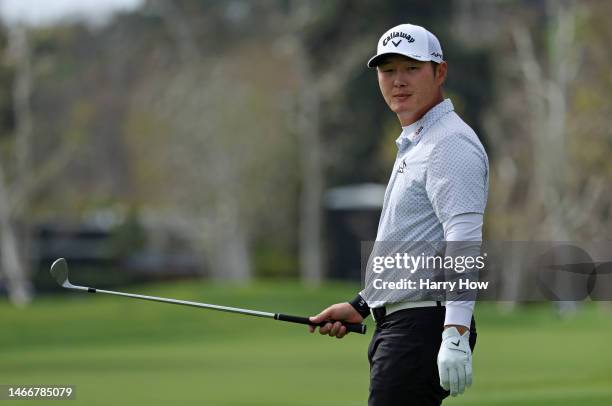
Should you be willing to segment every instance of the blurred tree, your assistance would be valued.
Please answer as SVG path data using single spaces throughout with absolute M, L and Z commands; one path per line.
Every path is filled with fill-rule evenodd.
M 550 1 L 537 3 L 504 2 L 494 9 L 483 6 L 491 19 L 504 22 L 482 37 L 495 54 L 495 76 L 496 90 L 495 101 L 482 117 L 492 144 L 491 189 L 488 232 L 491 237 L 505 239 L 525 239 L 530 238 L 564 240 L 586 237 L 584 230 L 596 228 L 602 231 L 601 215 L 593 216 L 592 209 L 609 200 L 607 189 L 609 179 L 604 174 L 606 165 L 601 162 L 585 166 L 584 148 L 577 146 L 585 141 L 585 136 L 590 140 L 598 139 L 598 151 L 610 151 L 601 126 L 586 133 L 583 126 L 592 121 L 592 115 L 585 110 L 575 111 L 577 96 L 585 95 L 583 83 L 599 83 L 592 88 L 600 88 L 603 78 L 586 73 L 600 69 L 597 62 L 583 63 L 602 52 L 591 45 L 586 27 L 601 26 L 591 22 L 604 6 L 596 2 L 587 5 L 569 1 Z M 481 1 L 472 1 L 474 28 L 482 18 Z
M 213 277 L 246 282 L 252 275 L 251 253 L 253 238 L 287 227 L 291 197 L 294 193 L 295 154 L 294 143 L 287 135 L 284 99 L 293 86 L 292 66 L 288 60 L 268 46 L 262 46 L 272 33 L 254 26 L 244 27 L 244 13 L 257 14 L 261 10 L 243 3 L 244 11 L 214 3 L 150 1 L 146 12 L 159 16 L 172 42 L 166 47 L 157 50 L 168 62 L 151 69 L 138 83 L 133 104 L 130 127 L 143 129 L 142 122 L 154 123 L 146 132 L 130 131 L 129 139 L 132 153 L 146 181 L 140 183 L 152 199 L 148 209 L 157 208 L 159 215 L 149 215 L 149 219 L 181 230 L 190 237 L 196 247 L 203 250 Z M 226 24 L 214 38 L 217 43 L 207 48 L 197 40 L 223 19 Z M 205 11 L 194 12 L 199 7 L 207 7 Z
M 32 123 L 30 105 L 30 97 L 32 85 L 32 78 L 29 45 L 24 27 L 16 26 L 9 34 L 8 48 L 7 52 L 14 62 L 16 74 L 13 84 L 13 104 L 16 126 L 14 144 L 14 148 L 16 156 L 16 174 L 14 184 L 17 188 L 21 188 L 27 179 L 30 169 L 30 148 L 32 133 Z M 12 198 L 13 194 L 6 175 L 6 171 L 2 166 L 7 164 L 8 160 L 2 159 L 0 163 L 0 251 L 1 259 L 0 264 L 3 275 L 6 280 L 6 286 L 11 302 L 19 306 L 24 306 L 30 302 L 32 295 L 32 291 L 22 245 L 17 232 L 17 219 L 14 213 L 15 202 Z
M 322 241 L 322 200 L 327 159 L 324 155 L 325 145 L 322 135 L 322 123 L 326 118 L 322 110 L 323 106 L 335 97 L 347 85 L 358 65 L 366 56 L 370 50 L 369 41 L 366 40 L 369 34 L 353 38 L 352 43 L 342 45 L 342 57 L 327 63 L 324 71 L 318 73 L 319 61 L 310 49 L 313 26 L 343 10 L 346 3 L 339 2 L 332 5 L 321 2 L 295 0 L 290 2 L 287 12 L 277 16 L 283 24 L 284 32 L 283 41 L 294 66 L 298 79 L 298 88 L 296 92 L 296 115 L 293 121 L 293 129 L 298 134 L 301 169 L 301 187 L 299 203 L 299 236 L 300 276 L 304 282 L 317 285 L 321 283 L 325 275 Z
M 607 159 L 596 158 L 611 153 L 610 133 L 605 121 L 609 119 L 609 113 L 605 113 L 607 76 L 610 55 L 605 45 L 612 37 L 604 17 L 610 6 L 600 2 L 579 2 L 565 0 L 536 2 L 518 1 L 498 1 L 493 8 L 489 1 L 456 1 L 463 40 L 489 48 L 494 56 L 495 99 L 482 117 L 491 142 L 491 188 L 485 228 L 489 239 L 510 240 L 525 240 L 534 239 L 555 241 L 609 238 L 611 227 L 609 211 L 612 201 L 609 185 L 611 178 Z M 506 289 L 518 292 L 526 288 L 522 274 L 529 270 L 521 261 L 521 252 L 508 256 Z M 479 24 L 483 21 L 498 21 L 497 25 Z
M 612 92 L 612 80 L 609 66 L 612 59 L 612 51 L 609 46 L 612 36 L 612 27 L 609 23 L 608 17 L 612 11 L 611 2 L 588 1 L 579 3 L 576 33 L 579 43 L 579 51 L 582 61 L 572 87 L 572 96 L 568 104 L 567 132 L 570 136 L 567 144 L 568 158 L 572 165 L 572 169 L 568 174 L 573 195 L 582 196 L 582 201 L 572 207 L 568 215 L 575 238 L 587 240 L 610 240 L 612 233 L 612 173 L 612 126 L 610 126 L 612 102 L 609 96 Z
M 9 26 L 7 47 L 4 51 L 3 58 L 13 72 L 11 109 L 14 115 L 14 128 L 2 128 L 3 132 L 8 133 L 12 132 L 11 136 L 3 137 L 2 144 L 3 157 L 0 161 L 0 230 L 1 264 L 10 300 L 17 305 L 25 305 L 31 300 L 33 292 L 30 281 L 31 269 L 30 224 L 32 220 L 30 216 L 36 195 L 57 177 L 77 151 L 78 143 L 60 143 L 45 151 L 44 158 L 39 159 L 36 155 L 38 144 L 44 135 L 35 129 L 32 101 L 35 84 L 36 69 L 28 29 L 21 24 Z

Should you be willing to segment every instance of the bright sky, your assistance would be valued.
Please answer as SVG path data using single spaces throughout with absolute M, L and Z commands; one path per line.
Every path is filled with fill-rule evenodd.
M 104 22 L 113 12 L 120 10 L 128 10 L 136 8 L 142 4 L 143 0 L 0 0 L 0 14 L 3 20 L 10 23 L 19 21 L 34 25 L 49 25 L 63 19 L 85 19 L 91 22 L 98 23 Z

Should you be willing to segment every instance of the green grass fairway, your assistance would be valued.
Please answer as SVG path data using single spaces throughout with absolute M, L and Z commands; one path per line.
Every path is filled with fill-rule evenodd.
M 308 334 L 303 326 L 243 316 L 107 296 L 67 292 L 62 295 L 38 298 L 28 309 L 18 310 L 0 300 L 0 384 L 76 384 L 77 399 L 69 405 L 335 405 L 365 405 L 367 401 L 368 369 L 366 353 L 372 328 L 366 337 L 354 334 L 342 340 Z M 474 385 L 466 395 L 444 402 L 449 405 L 612 405 L 612 314 L 592 305 L 586 306 L 571 320 L 561 320 L 555 317 L 548 305 L 539 305 L 501 316 L 491 304 L 478 304 L 477 311 L 479 338 L 474 357 Z M 318 290 L 301 288 L 297 283 L 257 283 L 248 287 L 221 286 L 199 281 L 129 288 L 133 292 L 300 315 L 314 314 L 326 304 L 352 297 L 357 287 L 330 283 Z M 21 403 L 0 400 L 0 406 L 14 404 L 49 404 L 43 401 Z

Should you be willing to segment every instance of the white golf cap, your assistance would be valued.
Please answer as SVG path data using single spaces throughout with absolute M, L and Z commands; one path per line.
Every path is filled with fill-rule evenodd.
M 378 43 L 377 54 L 368 61 L 367 67 L 376 67 L 385 55 L 397 54 L 421 61 L 432 61 L 438 63 L 443 62 L 443 55 L 440 43 L 436 36 L 424 28 L 420 26 L 409 24 L 402 24 L 392 28 L 383 34 Z

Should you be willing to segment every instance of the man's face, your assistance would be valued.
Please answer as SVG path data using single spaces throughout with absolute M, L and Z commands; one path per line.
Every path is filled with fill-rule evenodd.
M 390 109 L 398 115 L 403 126 L 407 125 L 419 119 L 432 107 L 437 104 L 441 96 L 441 88 L 446 76 L 446 62 L 440 63 L 435 74 L 433 63 L 419 61 L 399 55 L 389 55 L 377 68 L 379 85 L 383 96 Z

